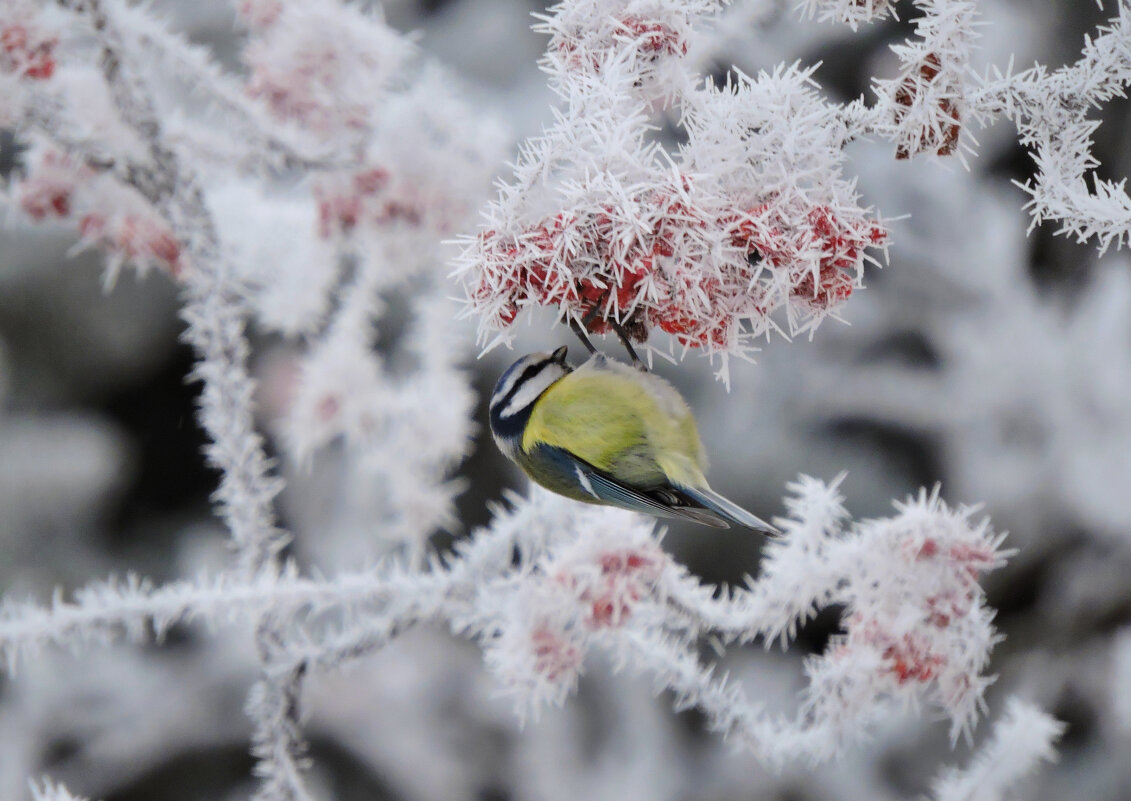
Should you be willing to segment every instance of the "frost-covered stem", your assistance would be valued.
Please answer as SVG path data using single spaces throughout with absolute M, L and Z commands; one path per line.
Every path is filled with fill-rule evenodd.
M 793 581 L 775 581 L 773 576 L 763 577 L 752 589 L 733 588 L 722 597 L 716 597 L 717 587 L 701 585 L 684 570 L 670 571 L 664 576 L 660 589 L 670 613 L 688 633 L 695 634 L 709 631 L 726 640 L 748 642 L 759 636 L 765 636 L 770 640 L 780 636 L 785 640 L 793 621 L 804 618 L 817 602 L 825 600 L 842 576 L 836 567 L 855 558 L 855 543 L 836 543 L 819 553 L 797 553 L 790 556 L 791 574 L 805 576 L 805 587 Z
M 189 324 L 184 336 L 201 356 L 193 375 L 204 382 L 200 408 L 201 422 L 214 440 L 208 451 L 209 459 L 224 472 L 217 494 L 222 514 L 228 524 L 237 553 L 237 570 L 250 576 L 266 569 L 273 570 L 277 554 L 287 540 L 287 535 L 276 526 L 272 501 L 281 487 L 281 480 L 270 475 L 270 464 L 264 452 L 261 438 L 254 430 L 252 407 L 254 386 L 247 369 L 248 344 L 244 335 L 245 319 L 239 303 L 218 271 L 215 282 L 206 281 L 202 276 L 186 276 L 189 298 L 182 315 Z M 213 244 L 195 251 L 196 256 L 218 256 Z
M 868 106 L 862 97 L 840 106 L 836 113 L 837 122 L 843 127 L 843 144 L 847 144 L 858 139 L 875 134 L 882 118 L 882 110 L 875 106 Z
M 1091 152 L 1091 135 L 1098 123 L 1087 119 L 1089 109 L 1117 96 L 1125 96 L 1125 88 L 1131 80 L 1131 6 L 1124 1 L 1119 3 L 1119 15 L 1101 35 L 1087 41 L 1081 59 L 1048 75 L 1039 65 L 1019 75 L 1005 75 L 987 83 L 972 95 L 979 114 L 986 116 L 1001 114 L 1017 124 L 1023 143 L 1033 147 L 1038 170 L 1034 180 L 1022 186 L 1029 194 L 1034 226 L 1047 219 L 1061 222 L 1060 232 L 1074 234 L 1080 242 L 1096 236 L 1102 251 L 1112 245 L 1121 246 L 1131 235 L 1131 201 L 1122 182 L 1106 182 L 1093 175 L 1090 189 L 1086 177 L 1098 164 Z
M 821 719 L 792 721 L 772 717 L 757 703 L 750 701 L 740 687 L 731 682 L 726 674 L 718 676 L 713 668 L 704 666 L 686 644 L 652 630 L 637 629 L 608 635 L 614 640 L 609 648 L 613 653 L 631 655 L 634 672 L 651 673 L 657 686 L 669 689 L 677 696 L 676 708 L 697 708 L 705 714 L 712 729 L 771 762 L 779 765 L 801 753 L 815 761 L 828 758 L 845 735 L 830 732 L 829 722 Z
M 257 801 L 305 801 L 310 798 L 300 775 L 306 766 L 306 745 L 300 729 L 302 681 L 307 674 L 339 667 L 349 660 L 356 659 L 379 650 L 405 630 L 428 618 L 451 613 L 452 574 L 440 569 L 433 575 L 418 576 L 400 575 L 404 580 L 387 594 L 388 599 L 380 614 L 369 616 L 327 637 L 291 637 L 285 640 L 277 634 L 285 628 L 272 611 L 265 619 L 257 635 L 265 674 L 254 688 L 248 702 L 248 715 L 254 721 L 253 752 L 259 759 L 256 772 L 263 780 L 254 797 Z M 460 588 L 463 596 L 470 595 L 468 588 Z
M 301 700 L 303 680 L 308 667 L 304 661 L 294 662 L 287 660 L 284 650 L 286 625 L 276 610 L 270 610 L 261 618 L 255 636 L 259 660 L 262 666 L 261 678 L 249 693 L 246 709 L 247 715 L 253 721 L 252 754 L 258 759 L 254 772 L 262 779 L 252 801 L 311 801 L 300 774 L 307 766 L 306 754 L 307 746 L 301 730 Z
M 724 639 L 748 642 L 761 635 L 769 642 L 780 637 L 783 645 L 793 636 L 793 630 L 817 608 L 832 602 L 837 586 L 844 580 L 845 566 L 869 558 L 865 547 L 855 538 L 840 538 L 829 533 L 839 531 L 847 515 L 836 489 L 843 475 L 827 485 L 806 478 L 793 488 L 810 493 L 822 500 L 817 509 L 809 509 L 800 520 L 789 522 L 790 536 L 767 543 L 763 563 L 763 573 L 758 580 L 747 579 L 747 588 L 731 588 L 724 596 L 718 598 L 714 587 L 703 586 L 682 567 L 666 570 L 658 590 L 675 619 L 692 637 L 708 631 Z
M 0 653 L 13 663 L 26 653 L 50 644 L 84 645 L 126 636 L 138 641 L 163 634 L 175 621 L 192 620 L 215 626 L 238 621 L 254 622 L 263 672 L 248 703 L 264 783 L 260 798 L 307 798 L 299 777 L 304 759 L 299 706 L 303 678 L 375 652 L 410 627 L 429 620 L 447 621 L 456 633 L 482 640 L 489 666 L 531 704 L 564 699 L 580 674 L 585 651 L 595 645 L 677 695 L 678 704 L 700 707 L 717 730 L 775 763 L 800 754 L 819 761 L 864 731 L 886 698 L 925 698 L 949 712 L 954 733 L 971 726 L 988 679 L 983 670 L 996 639 L 976 576 L 1001 565 L 1007 553 L 986 522 L 970 523 L 970 509 L 948 510 L 934 491 L 899 505 L 897 517 L 855 525 L 851 530 L 836 487 L 804 477 L 794 485 L 782 536 L 764 554 L 761 577 L 746 589 L 718 597 L 718 588 L 701 586 L 657 547 L 649 524 L 618 511 L 581 509 L 567 500 L 538 492 L 511 511 L 499 510 L 492 525 L 457 546 L 454 556 L 417 569 L 390 560 L 378 571 L 318 581 L 264 571 L 248 580 L 233 573 L 153 590 L 135 580 L 124 587 L 96 584 L 48 610 L 8 602 L 0 610 Z M 703 638 L 786 640 L 815 609 L 845 603 L 845 633 L 805 666 L 811 683 L 797 716 L 774 717 L 703 660 L 697 648 Z
M 457 556 L 447 565 L 433 564 L 429 570 L 405 572 L 395 569 L 384 579 L 380 597 L 387 600 L 380 616 L 370 617 L 329 634 L 313 635 L 288 651 L 289 659 L 307 664 L 313 673 L 339 667 L 347 660 L 358 659 L 378 651 L 407 629 L 427 620 L 444 619 L 459 631 L 476 630 L 482 621 L 476 609 L 477 596 L 482 592 L 493 592 L 491 582 L 505 575 L 512 567 L 514 549 L 521 538 L 528 560 L 537 559 L 547 543 L 543 533 L 531 529 L 529 518 L 519 515 L 497 517 L 495 525 L 479 531 L 470 539 L 457 546 Z
M 272 609 L 281 617 L 292 617 L 303 610 L 319 611 L 324 608 L 348 609 L 362 605 L 373 605 L 408 594 L 418 581 L 406 581 L 401 574 L 382 575 L 364 572 L 342 575 L 323 581 L 264 573 L 249 581 L 237 580 L 229 574 L 210 579 L 169 583 L 155 589 L 143 582 L 131 580 L 123 584 L 96 584 L 77 592 L 73 603 L 58 599 L 49 607 L 9 603 L 0 608 L 0 658 L 11 670 L 23 656 L 48 645 L 74 645 L 90 640 L 108 641 L 123 638 L 138 641 L 153 635 L 160 636 L 178 622 L 201 622 L 214 627 L 227 621 L 255 619 Z M 426 588 L 430 594 L 436 590 L 430 583 Z
M 465 608 L 471 587 L 453 583 L 448 573 L 411 580 L 409 592 L 391 593 L 389 602 L 380 615 L 330 634 L 304 641 L 288 649 L 289 658 L 308 666 L 312 673 L 338 668 L 346 662 L 370 655 L 380 650 L 399 635 L 421 623 L 443 617 L 452 617 L 455 611 Z
M 301 611 L 316 614 L 325 608 L 348 612 L 363 607 L 370 610 L 365 631 L 360 636 L 354 628 L 352 648 L 346 645 L 347 638 L 330 636 L 307 652 L 291 651 L 291 657 L 330 667 L 330 652 L 358 656 L 376 649 L 410 622 L 441 614 L 454 619 L 466 615 L 479 587 L 510 569 L 514 545 L 524 526 L 522 518 L 513 518 L 481 532 L 459 549 L 459 556 L 447 567 L 435 566 L 427 572 L 410 572 L 394 567 L 384 572 L 366 571 L 320 580 L 298 577 L 288 572 L 278 576 L 264 572 L 248 580 L 230 573 L 189 581 L 171 582 L 156 588 L 138 580 L 94 584 L 76 592 L 73 602 L 57 598 L 47 607 L 9 602 L 0 607 L 0 659 L 12 672 L 23 658 L 41 648 L 125 639 L 139 641 L 165 633 L 174 623 L 199 622 L 209 626 L 260 618 L 270 610 L 278 620 L 294 619 Z M 363 648 L 356 644 L 367 639 L 373 645 Z
M 726 676 L 716 677 L 712 669 L 703 666 L 688 648 L 655 631 L 637 630 L 623 633 L 617 644 L 633 658 L 637 671 L 653 673 L 656 685 L 671 689 L 676 694 L 678 708 L 696 707 L 706 714 L 712 729 L 726 737 L 738 739 L 755 753 L 768 754 L 775 733 L 762 714 L 760 707 L 751 703 L 739 687 L 727 681 Z
M 156 22 L 150 13 L 141 8 L 125 7 L 118 10 L 124 20 L 128 20 L 129 29 L 138 44 L 148 55 L 161 61 L 182 81 L 206 99 L 240 128 L 240 161 L 269 169 L 328 169 L 342 166 L 331 152 L 315 153 L 304 152 L 300 144 L 290 142 L 278 134 L 279 123 L 249 100 L 242 87 L 217 67 L 205 50 L 187 43 L 183 37 L 172 35 L 165 26 Z
M 300 774 L 308 765 L 306 758 L 307 745 L 301 731 L 301 700 L 303 680 L 307 671 L 307 662 L 289 660 L 284 652 L 286 625 L 276 610 L 270 610 L 261 618 L 255 637 L 259 660 L 262 666 L 261 677 L 249 694 L 245 713 L 254 722 L 251 753 L 258 759 L 254 771 L 262 780 L 253 797 L 254 801 L 311 801 Z
M 222 475 L 216 498 L 236 549 L 236 572 L 248 577 L 279 571 L 278 553 L 287 539 L 275 522 L 273 499 L 281 488 L 280 480 L 271 476 L 261 437 L 253 430 L 253 384 L 247 369 L 249 348 L 245 333 L 245 314 L 221 256 L 217 232 L 198 181 L 166 143 L 152 97 L 141 78 L 131 70 L 120 29 L 114 25 L 100 0 L 59 0 L 64 5 L 87 15 L 101 45 L 100 66 L 121 118 L 146 145 L 151 167 L 131 183 L 168 219 L 191 263 L 183 278 L 187 297 L 182 314 L 188 325 L 184 337 L 196 350 L 199 361 L 192 374 L 203 381 L 200 409 L 201 424 L 213 440 L 206 453 Z M 301 750 L 298 701 L 301 690 L 301 670 L 280 679 L 267 657 L 279 632 L 274 616 L 261 619 L 256 638 L 264 665 L 261 706 L 278 714 L 257 716 L 256 749 L 264 779 L 260 797 L 271 797 L 276 787 L 291 788 L 283 797 L 297 799 L 306 797 L 297 775 Z
M 247 369 L 248 345 L 244 334 L 245 315 L 221 257 L 216 230 L 195 176 L 165 143 L 156 110 L 148 90 L 126 61 L 121 35 L 100 0 L 59 0 L 60 5 L 87 15 L 101 44 L 100 66 L 123 122 L 135 130 L 146 146 L 151 164 L 131 171 L 129 183 L 167 217 L 192 264 L 183 277 L 187 296 L 182 314 L 188 325 L 184 337 L 196 349 L 199 361 L 193 375 L 204 382 L 199 414 L 202 425 L 213 441 L 207 450 L 209 459 L 223 474 L 216 495 L 220 514 L 228 526 L 237 552 L 237 570 L 248 575 L 274 567 L 274 558 L 287 539 L 275 522 L 273 500 L 282 485 L 271 473 L 260 436 L 254 431 L 252 405 L 254 386 Z
M 1019 74 L 1008 74 L 986 82 L 981 87 L 969 90 L 970 107 L 985 115 L 1003 115 L 1015 122 L 1021 121 L 1037 111 L 1057 108 L 1081 114 L 1121 93 L 1118 86 L 1126 83 L 1124 76 L 1131 67 L 1131 5 L 1125 0 L 1119 2 L 1119 14 L 1103 34 L 1087 40 L 1081 58 L 1049 75 L 1043 68 L 1034 68 Z
M 1004 714 L 995 726 L 992 738 L 965 769 L 946 771 L 935 781 L 934 794 L 936 801 L 994 801 L 1012 796 L 1021 780 L 1038 768 L 1042 762 L 1056 761 L 1054 744 L 1063 734 L 1066 725 L 1041 710 L 1015 697 L 1008 700 Z

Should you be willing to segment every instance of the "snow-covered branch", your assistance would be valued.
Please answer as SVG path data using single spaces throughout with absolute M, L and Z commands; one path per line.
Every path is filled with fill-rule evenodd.
M 1093 134 L 1100 123 L 1087 115 L 1106 101 L 1126 96 L 1126 87 L 1131 81 L 1131 4 L 1119 2 L 1119 15 L 1086 41 L 1080 60 L 1050 73 L 1040 64 L 1020 74 L 997 75 L 987 80 L 972 105 L 982 113 L 997 111 L 1017 124 L 1022 142 L 1032 149 L 1037 168 L 1036 177 L 1022 186 L 1031 198 L 1029 208 L 1034 226 L 1047 221 L 1059 223 L 1058 232 L 1074 236 L 1080 242 L 1096 240 L 1102 250 L 1126 245 L 1131 234 L 1131 200 L 1125 190 L 1125 180 L 1111 181 L 1100 178 L 1095 172 L 1099 164 L 1093 154 Z
M 950 770 L 935 780 L 934 797 L 937 801 L 994 801 L 1012 796 L 1019 783 L 1043 763 L 1056 760 L 1055 744 L 1064 731 L 1065 725 L 1034 706 L 1016 698 L 1010 698 L 1001 719 L 995 725 L 991 739 L 967 768 Z
M 131 133 L 141 164 L 125 173 L 126 182 L 163 222 L 150 222 L 139 235 L 140 221 L 123 217 L 120 227 L 130 232 L 119 245 L 127 254 L 135 238 L 163 237 L 165 245 L 148 244 L 146 250 L 164 252 L 170 271 L 182 276 L 187 298 L 182 314 L 187 324 L 185 336 L 201 357 L 193 373 L 202 383 L 200 418 L 212 441 L 207 450 L 208 459 L 222 472 L 221 484 L 215 496 L 245 570 L 253 573 L 263 568 L 287 539 L 275 526 L 273 499 L 282 486 L 270 474 L 261 438 L 254 430 L 251 400 L 255 388 L 247 372 L 248 345 L 243 334 L 245 312 L 220 251 L 214 222 L 206 207 L 199 179 L 165 141 L 156 105 L 124 40 L 125 21 L 117 16 L 119 6 L 112 0 L 60 0 L 60 5 L 83 16 L 99 45 L 98 63 L 120 126 Z M 55 162 L 84 161 L 94 154 L 81 152 L 55 157 Z M 57 200 L 50 209 L 60 216 L 69 216 L 69 201 Z M 69 188 L 62 180 L 52 197 L 65 199 Z M 88 228 L 103 226 L 88 215 L 82 219 Z
M 316 398 L 311 412 L 325 431 L 294 436 L 291 453 L 300 460 L 338 435 L 363 441 L 362 473 L 371 481 L 385 474 L 392 499 L 373 520 L 401 519 L 400 529 L 385 531 L 386 541 L 411 543 L 418 557 L 427 535 L 450 518 L 451 490 L 443 471 L 465 448 L 470 400 L 447 346 L 420 359 L 420 368 L 399 381 L 405 391 L 391 393 L 370 349 L 378 293 L 399 285 L 437 257 L 436 240 L 467 214 L 494 162 L 497 136 L 486 123 L 474 125 L 433 70 L 406 91 L 393 92 L 414 50 L 404 37 L 352 7 L 326 2 L 292 6 L 245 2 L 240 9 L 252 32 L 244 55 L 251 73 L 246 80 L 224 74 L 201 52 L 142 10 L 111 0 L 59 0 L 58 10 L 17 2 L 4 4 L 5 72 L 18 102 L 10 120 L 36 147 L 30 174 L 14 188 L 20 209 L 31 218 L 76 221 L 83 240 L 110 252 L 109 283 L 123 263 L 161 267 L 180 283 L 184 293 L 185 338 L 199 354 L 200 421 L 212 440 L 205 452 L 221 478 L 215 497 L 236 553 L 236 565 L 213 581 L 153 588 L 137 580 L 92 588 L 69 605 L 58 602 L 49 622 L 5 604 L 3 652 L 10 662 L 47 643 L 159 636 L 177 621 L 237 614 L 254 629 L 263 674 L 249 709 L 256 719 L 255 752 L 261 757 L 262 797 L 306 797 L 297 773 L 303 748 L 298 713 L 305 666 L 293 662 L 287 646 L 299 607 L 314 615 L 318 604 L 290 607 L 277 592 L 295 579 L 281 572 L 276 556 L 290 537 L 276 526 L 274 499 L 283 486 L 268 458 L 254 420 L 255 385 L 249 374 L 249 311 L 289 333 L 316 331 L 335 291 L 340 260 L 356 247 L 352 301 L 340 304 L 304 368 L 291 419 L 301 421 L 304 391 Z M 265 245 L 283 245 L 247 221 L 249 195 L 268 196 L 274 167 L 327 172 L 284 223 L 305 244 L 273 259 L 254 258 Z M 435 445 L 394 468 L 382 455 L 397 448 L 396 438 L 419 433 L 431 425 Z M 240 148 L 210 146 L 209 120 L 230 127 L 225 143 L 243 139 Z M 421 397 L 446 397 L 445 414 L 424 416 Z M 357 361 L 374 364 L 366 386 L 351 380 Z M 440 318 L 424 300 L 418 316 L 425 326 Z M 341 425 L 347 399 L 357 405 L 352 425 Z M 463 125 L 465 145 L 451 148 L 452 132 Z M 184 86 L 205 115 L 184 104 Z M 335 363 L 353 388 L 336 383 Z M 288 124 L 282 140 L 272 116 Z
M 197 621 L 214 626 L 271 621 L 265 642 L 268 670 L 248 707 L 262 728 L 256 746 L 274 783 L 289 771 L 297 749 L 293 715 L 300 679 L 309 671 L 327 671 L 382 647 L 404 629 L 424 620 L 446 620 L 456 631 L 482 640 L 488 665 L 525 716 L 547 703 L 561 704 L 575 689 L 591 647 L 606 650 L 621 664 L 676 692 L 677 706 L 698 706 L 716 729 L 777 764 L 802 755 L 821 761 L 864 734 L 889 699 L 925 699 L 950 715 L 953 735 L 973 727 L 988 679 L 983 673 L 996 638 L 977 578 L 1002 564 L 1006 555 L 988 524 L 971 522 L 972 510 L 950 511 L 935 492 L 899 505 L 896 517 L 849 525 L 836 488 L 805 477 L 792 487 L 791 516 L 765 558 L 761 576 L 741 590 L 702 586 L 657 545 L 650 522 L 624 511 L 588 508 L 539 490 L 462 545 L 450 562 L 419 573 L 394 567 L 318 581 L 288 575 L 275 579 L 263 575 L 252 585 L 222 578 L 153 589 L 138 582 L 95 586 L 48 608 L 9 604 L 0 618 L 0 648 L 11 662 L 48 643 L 72 645 L 105 640 L 115 632 L 139 642 L 179 621 Z M 790 642 L 809 615 L 834 604 L 844 605 L 844 631 L 823 655 L 808 661 L 809 686 L 792 721 L 771 716 L 698 655 L 698 642 Z

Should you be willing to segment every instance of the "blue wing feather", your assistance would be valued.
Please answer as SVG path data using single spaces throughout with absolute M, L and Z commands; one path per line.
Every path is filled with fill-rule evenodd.
M 538 445 L 523 459 L 523 466 L 531 477 L 551 490 L 575 499 L 607 504 L 668 519 L 689 519 L 699 523 L 721 528 L 729 527 L 726 518 L 712 509 L 702 506 L 679 488 L 675 487 L 644 491 L 631 487 L 563 449 L 554 446 Z M 691 506 L 673 505 L 682 501 L 696 504 Z M 670 497 L 671 501 L 665 502 L 664 497 Z
M 727 519 L 745 527 L 763 532 L 772 535 L 781 535 L 780 530 L 719 494 L 708 488 L 697 489 L 680 487 L 679 490 L 695 502 Z

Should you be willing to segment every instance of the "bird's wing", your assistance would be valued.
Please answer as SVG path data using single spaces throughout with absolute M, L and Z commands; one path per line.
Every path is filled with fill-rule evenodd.
M 719 515 L 707 509 L 688 507 L 670 506 L 619 482 L 615 479 L 594 470 L 586 476 L 593 489 L 594 497 L 617 506 L 628 509 L 671 519 L 687 519 L 718 528 L 729 528 L 727 521 Z
M 773 536 L 780 536 L 782 532 L 771 524 L 754 515 L 747 510 L 715 492 L 708 487 L 692 488 L 679 487 L 680 492 L 694 502 L 702 505 L 708 510 L 747 528 Z
M 538 446 L 552 446 L 566 450 L 597 469 L 610 471 L 626 450 L 637 449 L 647 443 L 647 431 L 641 411 L 649 404 L 648 398 L 641 395 L 640 387 L 624 376 L 591 370 L 579 369 L 556 382 L 535 403 L 523 434 L 522 447 L 528 453 Z
M 670 519 L 688 519 L 703 524 L 719 528 L 730 528 L 727 520 L 713 510 L 665 503 L 660 496 L 664 494 L 672 495 L 673 500 L 683 500 L 679 491 L 673 488 L 673 493 L 658 489 L 653 495 L 636 489 L 591 465 L 563 448 L 542 445 L 537 448 L 547 458 L 569 467 L 576 481 L 575 488 L 597 501 L 634 511 Z

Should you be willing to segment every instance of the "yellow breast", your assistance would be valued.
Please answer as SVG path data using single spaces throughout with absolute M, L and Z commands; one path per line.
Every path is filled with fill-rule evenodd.
M 554 384 L 538 399 L 524 433 L 522 447 L 528 454 L 539 443 L 564 449 L 598 468 L 626 481 L 648 484 L 666 477 L 683 484 L 700 482 L 706 466 L 702 447 L 692 414 L 680 395 L 663 379 L 619 363 L 598 358 L 590 361 Z

